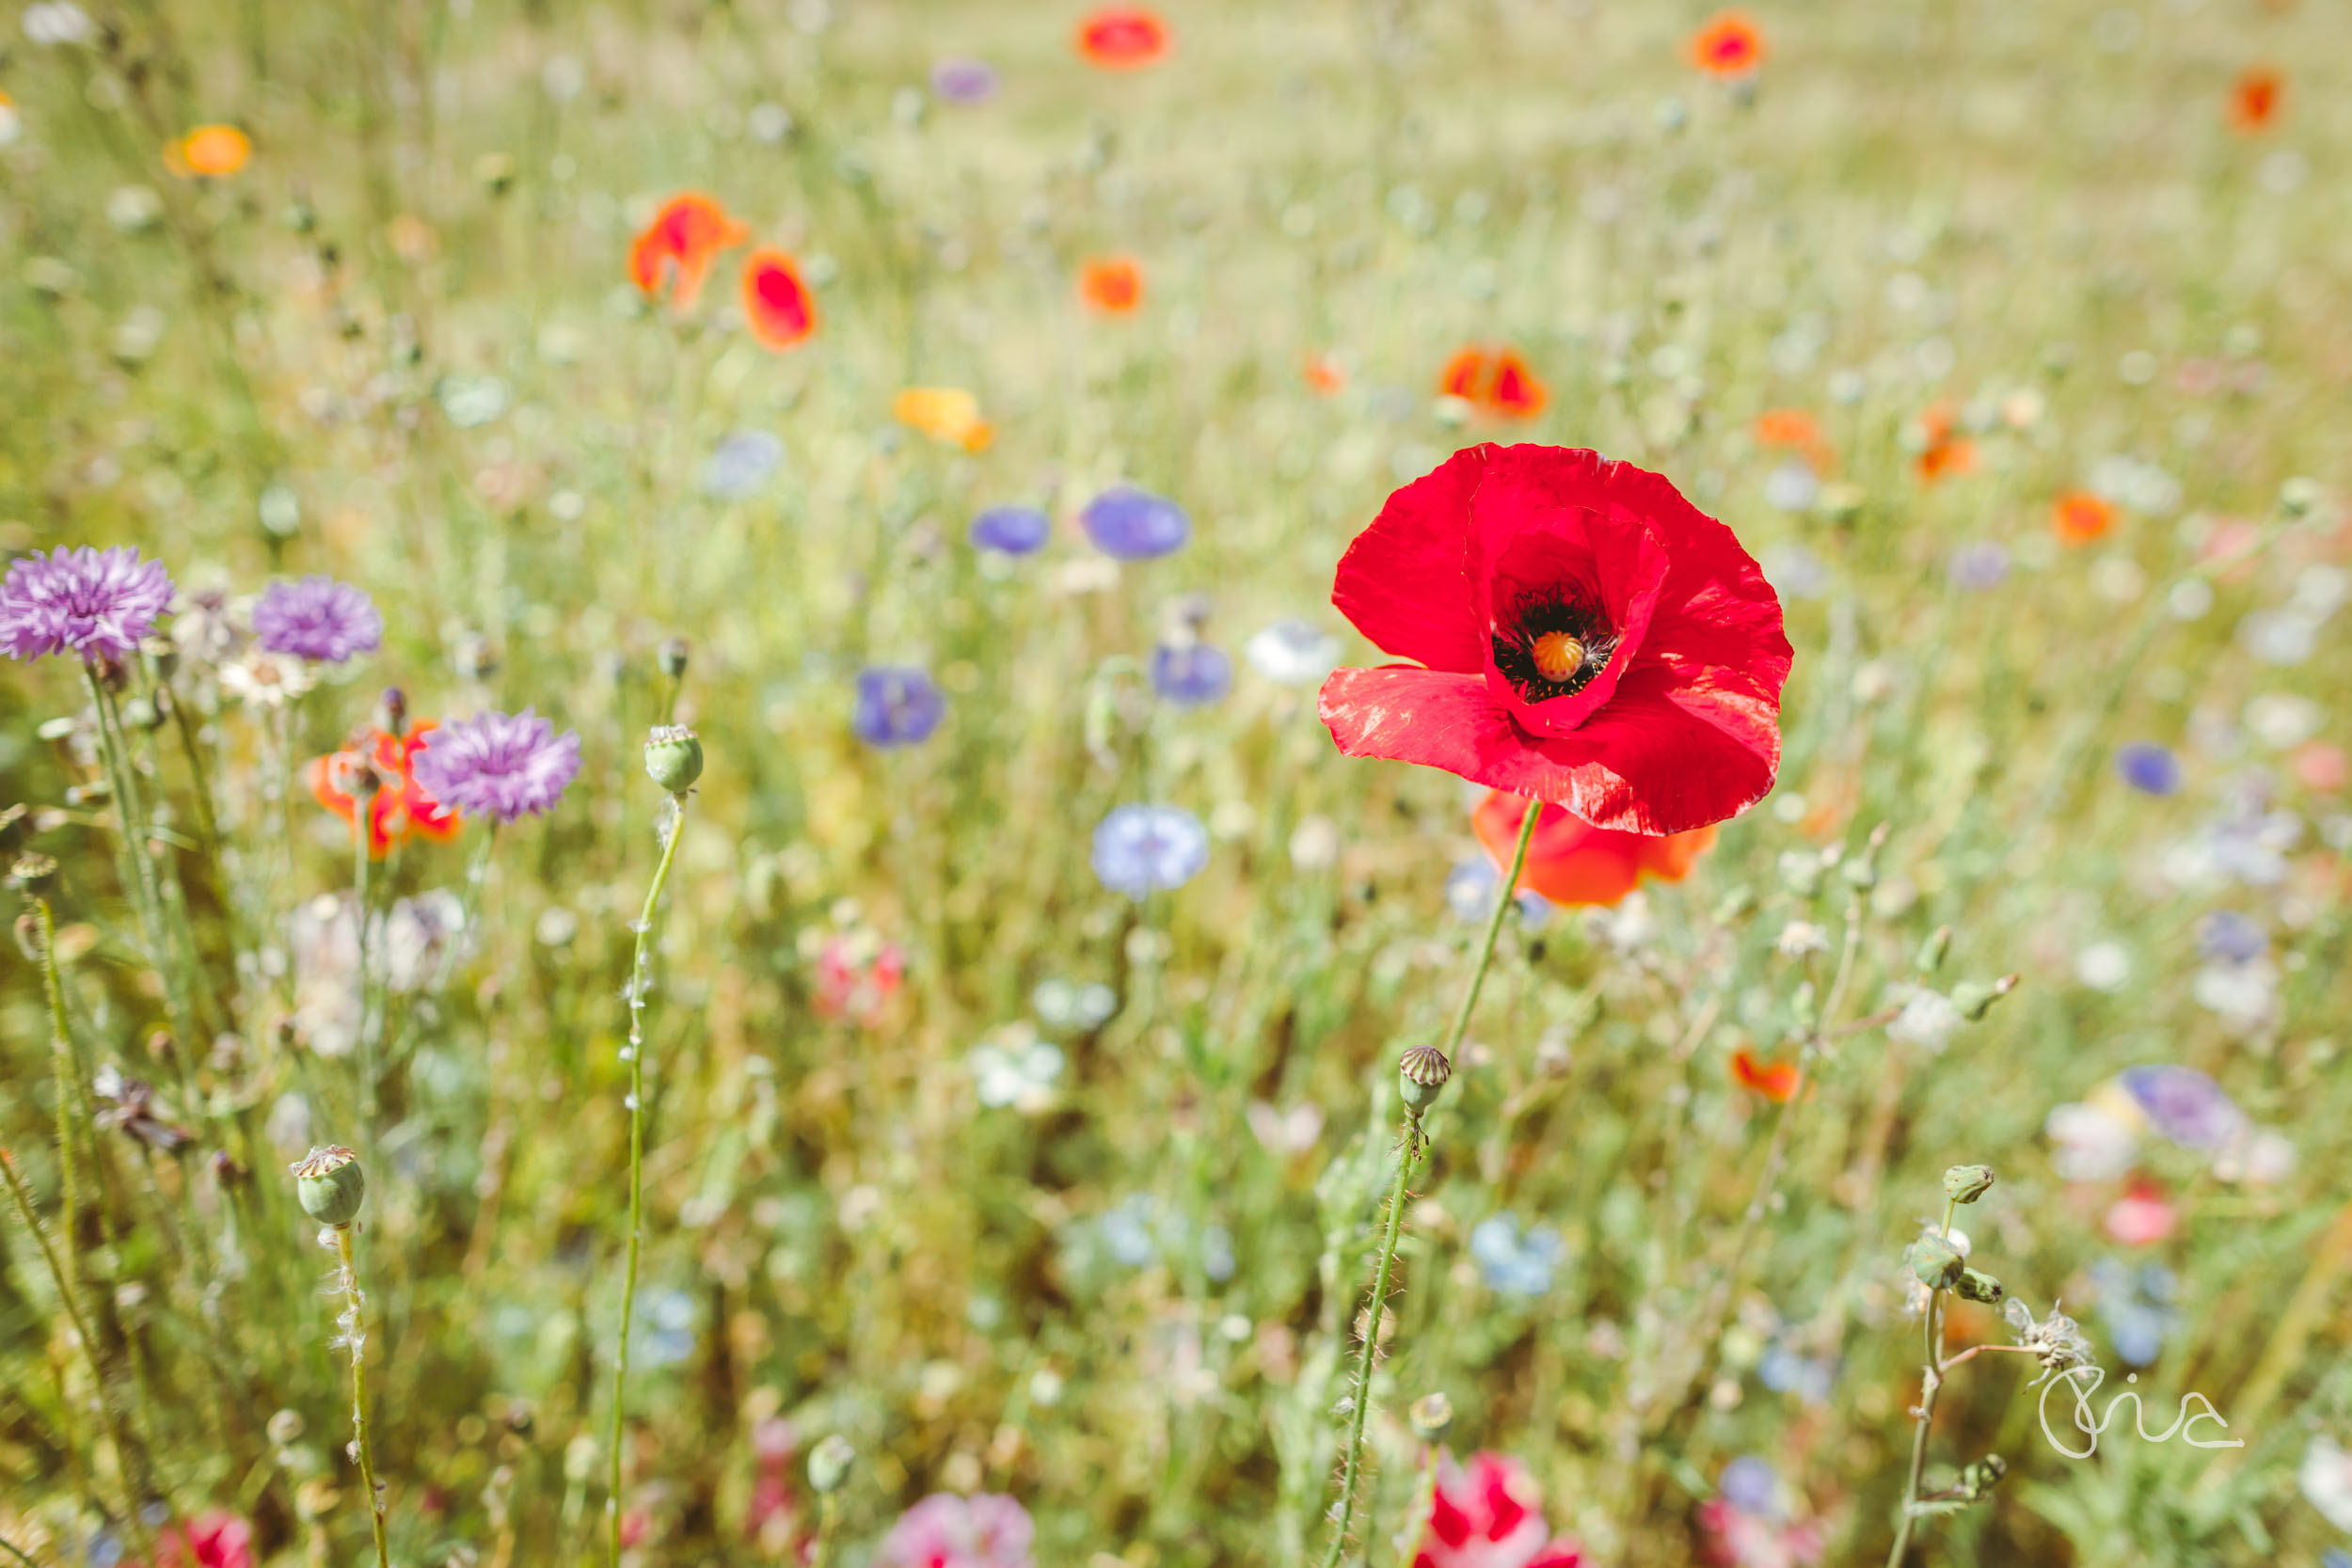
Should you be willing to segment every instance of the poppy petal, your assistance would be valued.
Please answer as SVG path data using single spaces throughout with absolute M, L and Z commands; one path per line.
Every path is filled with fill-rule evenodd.
M 1641 869 L 1641 847 L 1660 841 L 1594 828 L 1559 808 L 1546 805 L 1528 847 L 1525 863 L 1515 891 L 1535 893 L 1553 904 L 1614 907 L 1638 884 Z M 1473 831 L 1500 871 L 1507 868 L 1527 810 L 1537 803 L 1502 791 L 1490 791 L 1473 814 Z
M 1387 653 L 1443 671 L 1483 671 L 1489 654 L 1465 557 L 1463 520 L 1484 474 L 1487 446 L 1467 448 L 1428 474 L 1391 494 L 1377 518 L 1352 542 L 1338 565 L 1332 603 L 1371 641 Z
M 741 279 L 742 309 L 754 336 L 765 346 L 779 353 L 798 346 L 816 331 L 818 312 L 791 257 L 778 250 L 759 250 L 749 258 Z

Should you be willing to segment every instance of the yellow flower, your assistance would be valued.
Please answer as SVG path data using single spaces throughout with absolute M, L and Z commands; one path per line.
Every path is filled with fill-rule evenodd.
M 981 418 L 977 398 L 967 390 L 951 388 L 910 388 L 899 392 L 894 401 L 893 413 L 899 421 L 936 441 L 977 452 L 988 446 L 993 436 L 993 426 Z
M 235 174 L 245 166 L 252 150 L 248 136 L 234 126 L 217 124 L 196 127 L 167 149 L 167 163 L 175 172 L 186 177 L 223 177 Z

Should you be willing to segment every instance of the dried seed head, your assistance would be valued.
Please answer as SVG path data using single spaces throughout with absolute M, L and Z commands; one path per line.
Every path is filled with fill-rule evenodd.
M 1442 1391 L 1428 1394 L 1414 1402 L 1408 1412 L 1412 1431 L 1420 1441 L 1433 1444 L 1442 1441 L 1450 1430 L 1454 1415 L 1450 1401 Z
M 653 727 L 644 749 L 646 770 L 656 784 L 673 796 L 683 795 L 694 785 L 704 769 L 703 749 L 695 731 L 684 726 L 666 725 Z
M 1435 1101 L 1451 1076 L 1451 1064 L 1443 1053 L 1434 1046 L 1422 1045 L 1411 1048 L 1404 1053 L 1399 1064 L 1401 1096 L 1410 1113 L 1417 1118 Z
M 306 1213 L 325 1226 L 339 1228 L 349 1225 L 361 1209 L 365 1191 L 364 1177 L 354 1151 L 342 1146 L 313 1147 L 307 1156 L 290 1167 L 297 1181 L 298 1198 Z

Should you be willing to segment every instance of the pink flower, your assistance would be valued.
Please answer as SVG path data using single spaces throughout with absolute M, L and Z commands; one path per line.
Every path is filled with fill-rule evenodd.
M 1702 1504 L 1698 1511 L 1699 1525 L 1707 1540 L 1708 1560 L 1724 1568 L 1794 1568 L 1820 1561 L 1824 1544 L 1820 1526 L 1813 1520 L 1785 1521 L 1767 1514 L 1745 1512 L 1720 1496 Z
M 816 962 L 815 1011 L 822 1019 L 844 1019 L 868 1028 L 877 1024 L 905 979 L 905 954 L 897 944 L 884 942 L 866 932 L 837 933 L 825 940 Z
M 1448 1453 L 1440 1455 L 1431 1510 L 1412 1568 L 1579 1568 L 1581 1549 L 1567 1539 L 1553 1539 L 1540 1511 L 1540 1491 L 1524 1465 L 1513 1458 L 1483 1450 L 1472 1456 L 1466 1469 Z
M 255 1568 L 251 1524 L 229 1512 L 215 1510 L 199 1516 L 183 1527 L 165 1530 L 157 1543 L 156 1568 Z
M 1034 1526 L 1025 1509 L 1011 1497 L 984 1493 L 969 1497 L 943 1492 L 927 1497 L 902 1515 L 882 1543 L 876 1560 L 889 1568 L 1034 1568 L 1030 1550 Z
M 2142 1180 L 2132 1182 L 2125 1195 L 2110 1207 L 2105 1218 L 2105 1227 L 2114 1240 L 2125 1245 L 2139 1246 L 2160 1242 L 2171 1235 L 2178 1223 L 2178 1212 L 2155 1183 Z

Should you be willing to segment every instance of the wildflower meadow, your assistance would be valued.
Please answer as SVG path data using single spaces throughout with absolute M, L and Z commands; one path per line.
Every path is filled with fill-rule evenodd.
M 2333 1 L 1194 0 L 8 0 L 0 31 L 0 1561 L 35 1568 L 1800 1568 L 1813 1564 L 2352 1568 L 2352 655 L 2350 34 Z

